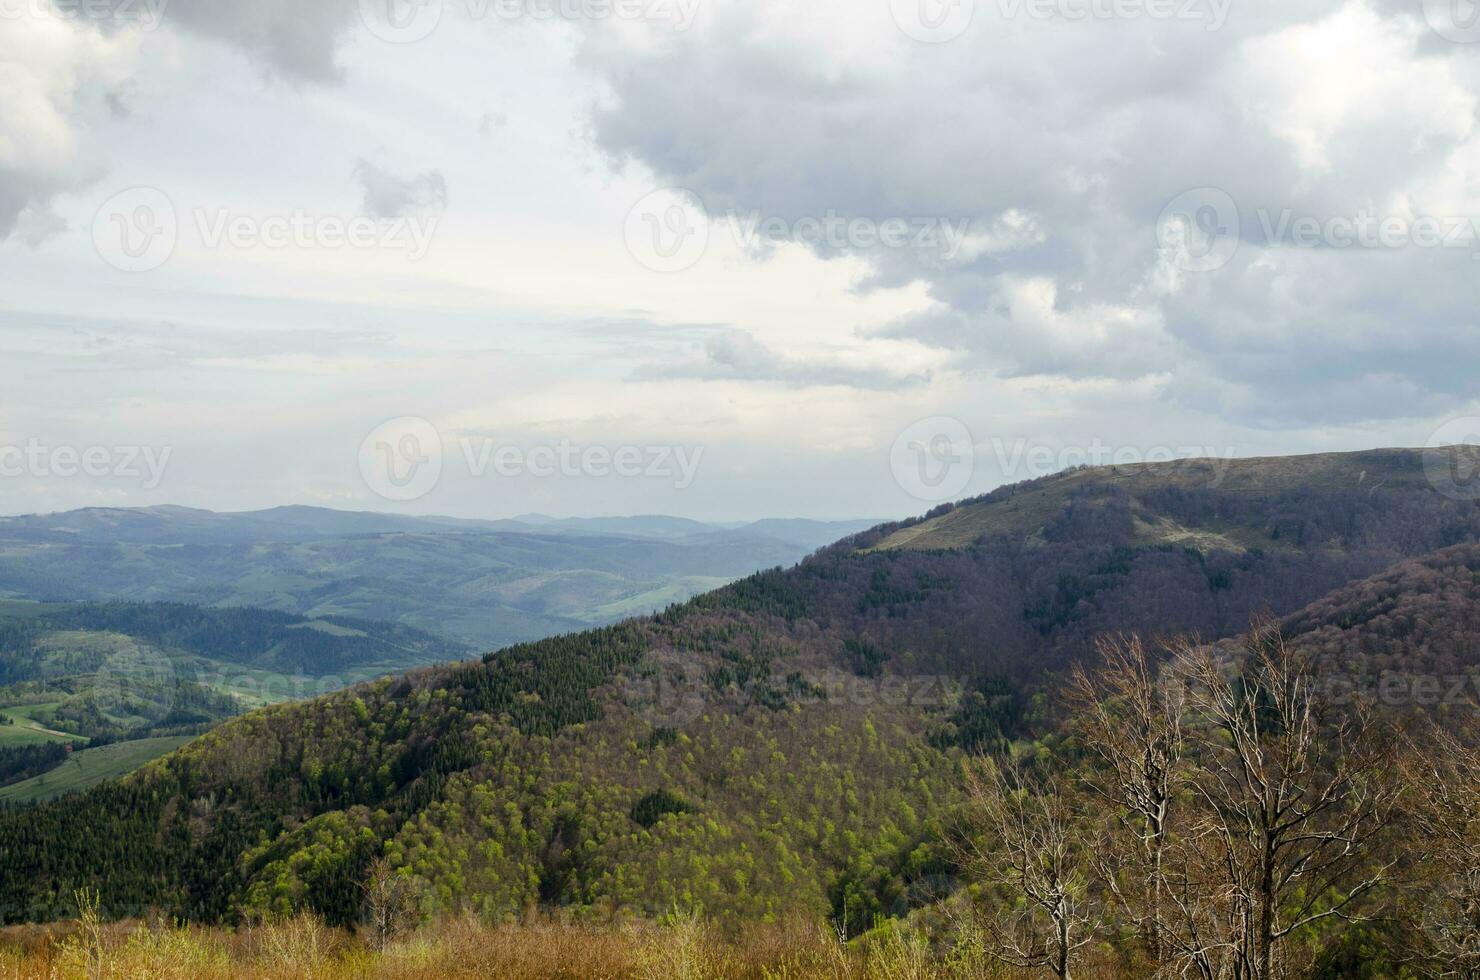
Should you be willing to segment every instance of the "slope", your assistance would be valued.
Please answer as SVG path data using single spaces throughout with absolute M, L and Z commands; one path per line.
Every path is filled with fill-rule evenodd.
M 1042 733 L 1055 672 L 1087 651 L 1101 629 L 1195 630 L 1210 638 L 1237 634 L 1256 609 L 1291 615 L 1328 593 L 1449 545 L 1472 549 L 1435 557 L 1458 583 L 1480 537 L 1480 509 L 1415 481 L 1350 482 L 1368 460 L 1324 456 L 1261 464 L 1266 472 L 1230 489 L 1136 472 L 1132 494 L 1113 475 L 1069 474 L 1057 507 L 950 548 L 878 547 L 904 528 L 887 525 L 819 553 L 793 570 L 760 573 L 651 618 L 503 650 L 474 663 L 431 669 L 305 703 L 272 707 L 226 724 L 125 780 L 75 798 L 0 815 L 0 859 L 8 869 L 0 904 L 18 918 L 59 914 L 76 886 L 97 886 L 115 913 L 155 905 L 202 920 L 315 908 L 338 922 L 354 919 L 364 865 L 383 853 L 417 882 L 429 909 L 512 915 L 534 903 L 605 913 L 700 905 L 715 916 L 763 916 L 792 908 L 850 917 L 856 925 L 908 905 L 912 882 L 945 870 L 938 834 L 955 801 L 961 751 Z M 1197 534 L 1196 543 L 1144 536 L 1160 520 Z M 1471 609 L 1467 596 L 1442 608 Z

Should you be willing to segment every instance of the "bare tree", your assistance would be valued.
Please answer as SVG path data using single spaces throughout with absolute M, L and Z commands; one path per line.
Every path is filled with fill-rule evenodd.
M 1138 636 L 1100 637 L 1096 642 L 1099 664 L 1092 672 L 1077 664 L 1071 672 L 1067 693 L 1084 746 L 1095 768 L 1084 776 L 1085 785 L 1113 806 L 1118 825 L 1094 851 L 1103 881 L 1139 931 L 1154 963 L 1163 960 L 1165 864 L 1173 802 L 1186 781 L 1183 689 L 1179 683 L 1162 684 L 1157 667 Z
M 383 952 L 392 939 L 415 924 L 417 914 L 414 883 L 411 878 L 398 872 L 388 858 L 381 857 L 370 863 L 362 888 L 364 895 L 366 918 L 376 950 Z
M 1447 980 L 1480 980 L 1480 750 L 1434 724 L 1424 734 L 1424 747 L 1410 741 L 1402 769 L 1408 791 L 1407 838 L 1417 857 L 1419 893 L 1414 896 L 1414 922 L 1421 941 L 1419 950 L 1430 976 Z
M 1205 938 L 1224 955 L 1225 971 L 1236 980 L 1271 980 L 1290 975 L 1285 943 L 1293 933 L 1329 919 L 1359 919 L 1360 901 L 1386 878 L 1391 865 L 1374 856 L 1374 840 L 1390 823 L 1398 791 L 1381 751 L 1373 719 L 1358 705 L 1340 713 L 1329 712 L 1309 665 L 1273 625 L 1256 623 L 1248 638 L 1242 663 L 1221 660 L 1211 648 L 1185 641 L 1177 646 L 1177 666 L 1188 686 L 1189 733 L 1199 765 L 1191 786 L 1199 814 L 1189 833 L 1182 867 L 1214 875 L 1200 883 L 1189 875 L 1185 882 L 1192 922 L 1206 923 L 1215 934 Z
M 968 812 L 974 833 L 962 846 L 964 859 L 1011 904 L 989 908 L 986 923 L 992 954 L 1007 963 L 1025 969 L 1046 969 L 1061 980 L 1069 980 L 1076 952 L 1094 939 L 1096 926 L 1086 894 L 1090 869 L 1084 817 L 1054 776 L 1029 776 L 1022 768 L 983 759 L 968 770 Z

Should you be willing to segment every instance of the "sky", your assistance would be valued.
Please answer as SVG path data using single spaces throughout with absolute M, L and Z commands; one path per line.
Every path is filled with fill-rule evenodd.
M 235 511 L 290 504 L 479 517 L 666 513 L 702 519 L 896 517 L 1076 464 L 1480 442 L 1480 7 L 1467 0 L 13 0 L 0 3 L 0 514 L 170 504 Z

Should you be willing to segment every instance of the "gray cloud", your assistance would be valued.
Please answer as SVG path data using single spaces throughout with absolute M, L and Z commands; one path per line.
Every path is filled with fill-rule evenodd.
M 1263 218 L 1401 213 L 1480 214 L 1472 183 L 1480 158 L 1474 98 L 1480 63 L 1463 45 L 1437 45 L 1412 4 L 1299 0 L 1281 5 L 1241 6 L 1220 30 L 1148 19 L 1086 24 L 1003 18 L 1000 5 L 979 4 L 971 31 L 947 45 L 891 45 L 888 56 L 831 58 L 775 29 L 766 4 L 720 3 L 707 26 L 653 45 L 625 46 L 594 29 L 583 56 L 613 91 L 593 112 L 593 133 L 612 160 L 649 166 L 661 183 L 692 189 L 713 213 L 753 209 L 791 221 L 826 210 L 872 218 L 971 218 L 976 246 L 947 262 L 930 252 L 871 250 L 865 289 L 925 282 L 937 310 L 889 325 L 887 335 L 924 341 L 999 375 L 1125 380 L 1181 374 L 1232 420 L 1274 427 L 1313 419 L 1357 422 L 1429 412 L 1480 392 L 1474 377 L 1452 371 L 1434 351 L 1474 350 L 1480 282 L 1470 250 L 1277 247 L 1263 235 Z M 1235 200 L 1242 220 L 1242 246 L 1227 267 L 1199 275 L 1168 268 L 1157 248 L 1157 218 L 1177 194 L 1196 187 L 1220 187 Z M 1003 221 L 1034 232 L 997 242 Z M 1171 383 L 1166 398 L 1190 399 L 1194 389 Z M 1442 193 L 1447 171 L 1470 191 Z M 710 371 L 747 371 L 711 355 Z
M 444 176 L 435 170 L 408 177 L 398 176 L 365 159 L 360 159 L 355 167 L 355 177 L 363 185 L 365 214 L 378 218 L 396 218 L 423 211 L 444 209 L 447 203 L 447 186 Z
M 20 228 L 22 240 L 32 245 L 37 244 L 43 236 L 27 235 L 21 224 L 28 224 L 33 216 L 47 214 L 46 203 L 53 194 L 65 188 L 66 184 L 62 181 L 48 180 L 10 168 L 0 167 L 0 241 L 4 241 Z
M 16 145 L 0 144 L 0 242 L 19 229 L 23 240 L 32 244 L 56 230 L 47 218 L 53 197 L 91 185 L 103 170 L 103 161 L 91 161 L 86 132 L 100 116 L 128 117 L 126 86 L 136 68 L 140 42 L 157 27 L 176 28 L 244 50 L 275 74 L 294 81 L 329 82 L 340 78 L 335 52 L 359 23 L 358 0 L 154 0 L 120 7 L 112 16 L 42 17 L 28 15 L 4 18 L 4 35 L 0 37 L 0 58 L 10 69 L 0 81 L 0 132 Z
M 841 386 L 872 390 L 897 390 L 929 382 L 929 375 L 893 373 L 873 368 L 851 366 L 837 360 L 815 357 L 787 357 L 763 344 L 747 331 L 726 328 L 716 330 L 684 354 L 638 367 L 635 376 L 645 380 L 751 381 L 780 384 L 789 387 Z
M 342 73 L 336 59 L 337 47 L 361 26 L 357 0 L 170 0 L 164 16 L 167 23 L 244 50 L 275 73 L 292 80 L 322 83 L 338 80 Z

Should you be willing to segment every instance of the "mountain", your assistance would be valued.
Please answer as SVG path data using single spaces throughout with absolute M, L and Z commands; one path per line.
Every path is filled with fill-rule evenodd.
M 1389 706 L 1454 707 L 1480 700 L 1476 671 L 1480 666 L 1480 548 L 1467 543 L 1401 563 L 1373 577 L 1334 591 L 1286 620 L 1285 633 L 1322 664 L 1325 675 L 1340 681 L 1336 688 L 1342 694 L 1362 692 Z
M 1251 614 L 1271 611 L 1336 669 L 1350 668 L 1344 649 L 1367 651 L 1359 669 L 1474 671 L 1475 580 L 1480 564 L 1480 505 L 1435 491 L 1418 451 L 1388 452 L 1078 470 L 1006 489 L 841 541 L 788 570 L 761 572 L 647 618 L 504 649 L 475 662 L 421 670 L 308 702 L 274 706 L 228 722 L 122 782 L 37 807 L 0 813 L 0 905 L 14 919 L 58 916 L 76 887 L 97 887 L 115 914 L 151 906 L 208 921 L 312 908 L 339 922 L 354 919 L 365 865 L 382 854 L 412 878 L 431 912 L 469 908 L 497 918 L 539 904 L 607 913 L 700 905 L 716 917 L 761 917 L 797 908 L 860 926 L 917 902 L 917 883 L 952 873 L 941 836 L 960 797 L 962 751 L 1054 735 L 1057 676 L 1105 631 L 1189 632 L 1214 641 L 1242 633 Z
M 316 617 L 341 616 L 394 621 L 489 649 L 649 612 L 765 567 L 792 564 L 816 548 L 868 526 L 861 522 L 775 522 L 729 528 L 672 518 L 645 517 L 583 520 L 469 521 L 291 507 L 228 515 L 172 506 L 141 509 L 90 509 L 59 514 L 0 518 L 0 596 L 52 601 L 87 600 L 171 601 L 218 607 L 251 606 Z
M 80 769 L 96 769 L 94 782 L 130 771 L 123 764 L 137 766 L 223 719 L 267 703 L 322 694 L 368 678 L 467 656 L 468 648 L 400 625 L 339 618 L 311 619 L 258 609 L 209 609 L 177 604 L 50 604 L 0 600 L 0 786 L 37 776 L 34 796 L 75 784 L 43 779 L 42 774 L 70 760 Z M 153 756 L 133 749 L 99 753 L 99 746 L 116 741 L 144 741 L 154 746 Z M 92 758 L 112 759 L 108 768 L 91 767 Z M 15 797 L 18 791 L 0 789 L 0 800 Z

